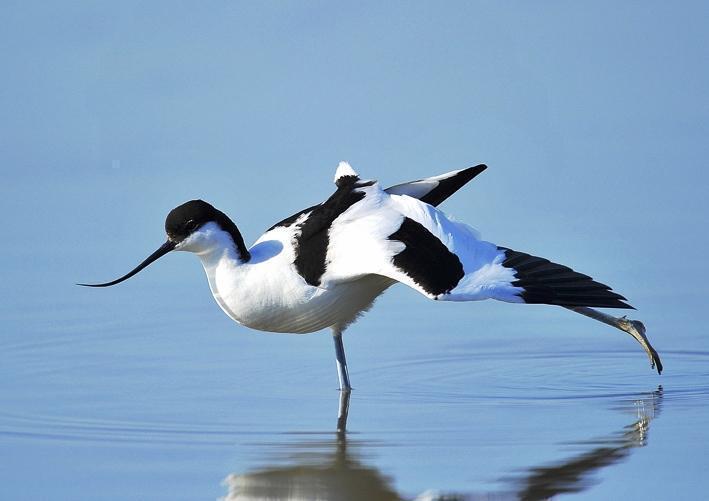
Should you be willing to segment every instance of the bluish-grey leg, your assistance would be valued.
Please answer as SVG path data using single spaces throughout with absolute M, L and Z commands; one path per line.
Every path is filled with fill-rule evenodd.
M 656 369 L 659 375 L 662 371 L 663 367 L 659 356 L 648 340 L 645 334 L 645 328 L 642 322 L 628 319 L 624 316 L 620 317 L 609 315 L 589 307 L 565 307 L 575 312 L 594 319 L 612 326 L 629 334 L 642 346 L 648 356 L 651 363 L 651 367 Z
M 337 431 L 339 437 L 340 435 L 343 439 L 346 431 L 347 420 L 348 416 L 349 403 L 351 391 L 347 390 L 344 390 L 340 392 L 337 426 Z
M 351 387 L 348 372 L 344 348 L 342 340 L 342 333 L 339 331 L 333 330 L 333 337 L 335 346 L 337 370 L 338 370 L 339 385 L 340 391 L 350 391 Z

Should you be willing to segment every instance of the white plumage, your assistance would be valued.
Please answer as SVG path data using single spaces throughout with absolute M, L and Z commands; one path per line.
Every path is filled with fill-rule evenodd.
M 242 325 L 262 331 L 304 333 L 331 328 L 334 335 L 341 389 L 350 389 L 341 333 L 393 283 L 400 282 L 431 299 L 449 301 L 469 301 L 495 299 L 513 303 L 540 303 L 560 305 L 612 325 L 629 333 L 644 346 L 652 363 L 661 371 L 660 359 L 647 340 L 641 323 L 617 318 L 592 310 L 589 306 L 628 308 L 624 298 L 605 285 L 562 265 L 486 242 L 468 225 L 450 220 L 436 206 L 486 168 L 482 165 L 383 189 L 377 182 L 361 180 L 349 164 L 340 162 L 334 180 L 338 189 L 329 199 L 276 224 L 247 249 L 237 228 L 226 215 L 201 200 L 192 200 L 172 210 L 166 220 L 167 242 L 133 271 L 121 278 L 98 286 L 114 285 L 128 278 L 171 250 L 193 252 L 201 259 L 214 298 L 227 315 Z
M 232 238 L 215 223 L 206 224 L 178 246 L 176 250 L 192 252 L 199 256 L 208 278 L 213 295 L 224 311 L 238 323 L 254 329 L 276 332 L 307 333 L 334 326 L 347 326 L 362 311 L 368 309 L 376 298 L 395 281 L 405 284 L 433 300 L 468 301 L 492 298 L 513 302 L 523 302 L 518 293 L 522 290 L 509 284 L 515 280 L 513 269 L 503 267 L 504 253 L 493 244 L 480 240 L 476 231 L 465 224 L 449 220 L 442 211 L 407 195 L 390 195 L 375 183 L 354 189 L 366 196 L 342 213 L 330 227 L 325 272 L 318 286 L 308 284 L 296 269 L 294 242 L 299 229 L 298 223 L 307 220 L 307 213 L 289 227 L 278 226 L 263 234 L 249 250 L 252 259 L 243 263 L 233 249 Z M 465 275 L 458 285 L 447 294 L 434 295 L 426 291 L 403 271 L 394 266 L 392 259 L 404 249 L 404 243 L 388 239 L 401 225 L 405 217 L 420 223 L 461 260 Z M 348 164 L 341 162 L 336 179 L 346 175 L 356 175 Z

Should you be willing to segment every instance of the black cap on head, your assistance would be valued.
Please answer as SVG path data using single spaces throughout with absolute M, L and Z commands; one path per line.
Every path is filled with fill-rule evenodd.
M 166 219 L 165 228 L 169 240 L 178 243 L 186 238 L 206 223 L 215 222 L 224 231 L 230 235 L 240 255 L 241 259 L 245 261 L 249 259 L 250 255 L 244 243 L 243 238 L 235 224 L 222 212 L 203 200 L 196 199 L 186 202 L 170 211 Z
M 171 210 L 166 219 L 165 224 L 165 230 L 171 241 L 180 242 L 186 238 L 205 223 L 218 220 L 219 214 L 224 215 L 208 203 L 201 200 L 191 200 Z

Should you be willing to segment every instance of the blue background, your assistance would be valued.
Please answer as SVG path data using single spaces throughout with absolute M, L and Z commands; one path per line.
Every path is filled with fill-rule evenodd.
M 97 355 L 75 352 L 94 330 L 116 329 L 113 340 L 146 327 L 164 335 L 142 346 L 142 333 L 110 353 L 160 365 L 175 356 L 209 357 L 202 349 L 277 357 L 296 352 L 306 368 L 317 365 L 335 385 L 330 341 L 319 335 L 304 338 L 258 335 L 231 324 L 212 302 L 201 268 L 192 255 L 170 255 L 121 287 L 100 292 L 73 287 L 75 282 L 108 280 L 125 273 L 164 241 L 163 220 L 169 209 L 191 198 L 203 198 L 232 216 L 249 243 L 276 221 L 329 196 L 337 162 L 347 159 L 362 177 L 379 179 L 385 186 L 486 162 L 490 168 L 441 208 L 478 229 L 486 240 L 562 262 L 612 285 L 635 306 L 657 350 L 707 350 L 704 306 L 706 302 L 709 129 L 709 5 L 705 2 L 358 2 L 354 4 L 323 2 L 3 2 L 0 8 L 0 210 L 3 216 L 0 294 L 5 336 L 5 396 L 18 412 L 39 413 L 18 398 L 28 387 L 14 367 L 43 367 L 53 357 L 67 367 Z M 470 339 L 494 344 L 520 324 L 544 330 L 553 343 L 571 343 L 579 320 L 554 308 L 519 308 L 489 302 L 465 306 L 432 304 L 398 286 L 355 328 L 363 334 L 350 342 L 353 364 L 405 350 L 437 352 L 424 330 L 471 326 Z M 61 415 L 84 416 L 92 406 L 72 407 L 70 388 L 103 371 L 118 371 L 118 363 L 67 376 L 52 408 Z M 46 343 L 59 333 L 76 343 L 53 355 L 17 357 L 12 343 Z M 626 349 L 630 340 L 605 331 L 585 334 L 595 349 Z M 301 365 L 258 387 L 286 378 L 297 386 Z M 682 469 L 690 486 L 693 460 L 705 454 L 697 449 Z M 383 328 L 412 330 L 412 337 L 380 335 Z M 638 347 L 632 372 L 648 371 Z M 21 455 L 28 445 L 20 440 L 5 451 Z M 288 359 L 278 359 L 277 367 L 289 367 Z M 458 343 L 469 334 L 456 332 Z

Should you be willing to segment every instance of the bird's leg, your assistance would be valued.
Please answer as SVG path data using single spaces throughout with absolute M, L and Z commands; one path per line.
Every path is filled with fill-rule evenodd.
M 650 360 L 652 368 L 656 368 L 659 374 L 662 372 L 663 367 L 659 356 L 645 335 L 645 328 L 642 322 L 628 319 L 624 316 L 620 317 L 616 317 L 609 315 L 588 307 L 567 307 L 567 309 L 610 325 L 631 335 L 643 348 L 647 354 Z
M 351 391 L 351 387 L 348 373 L 346 360 L 342 337 L 342 331 L 333 328 L 333 338 L 335 346 L 336 360 L 339 382 L 339 390 L 348 392 Z
M 343 437 L 346 431 L 346 429 L 348 414 L 351 391 L 348 390 L 340 392 L 339 400 L 339 404 L 337 424 L 337 433 Z

